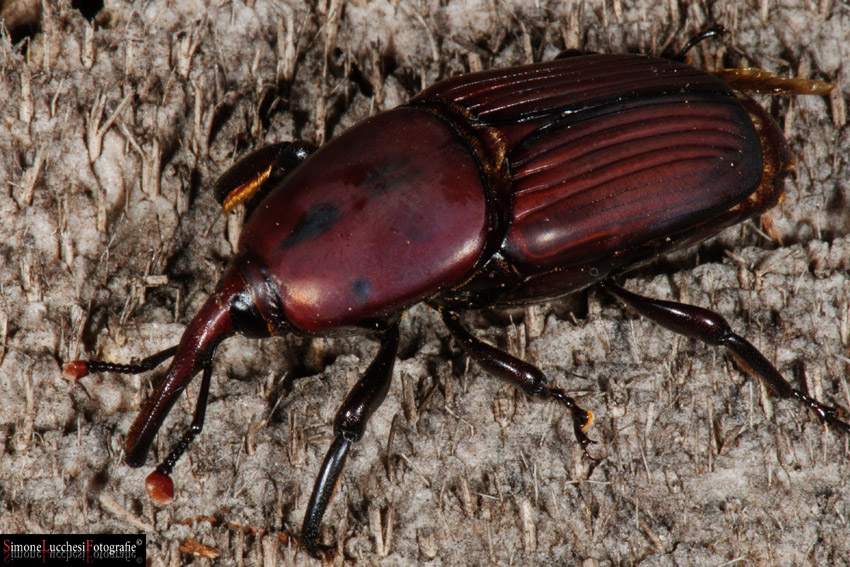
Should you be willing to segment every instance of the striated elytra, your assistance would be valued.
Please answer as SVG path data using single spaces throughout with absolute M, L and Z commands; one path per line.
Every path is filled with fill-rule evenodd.
M 235 332 L 259 338 L 288 333 L 310 336 L 351 332 L 367 334 L 380 341 L 378 354 L 342 404 L 334 421 L 335 437 L 319 472 L 304 518 L 300 544 L 315 557 L 327 556 L 333 550 L 320 542 L 319 527 L 351 445 L 361 437 L 369 418 L 387 396 L 399 342 L 398 321 L 406 308 L 423 301 L 439 311 L 451 335 L 482 368 L 531 395 L 554 399 L 571 411 L 577 441 L 586 449 L 592 416 L 561 389 L 548 386 L 542 371 L 475 338 L 461 325 L 460 311 L 558 297 L 598 284 L 643 315 L 677 332 L 726 347 L 743 367 L 783 398 L 797 398 L 824 422 L 850 433 L 836 410 L 792 387 L 757 349 L 732 331 L 722 316 L 702 308 L 635 295 L 614 283 L 612 278 L 657 256 L 701 242 L 724 228 L 765 213 L 783 198 L 783 178 L 793 163 L 785 141 L 774 120 L 745 93 L 769 91 L 802 94 L 827 92 L 829 85 L 815 81 L 785 80 L 753 70 L 706 73 L 678 60 L 631 55 L 580 54 L 551 62 L 463 75 L 434 84 L 403 106 L 368 118 L 319 149 L 306 142 L 284 142 L 256 150 L 219 178 L 215 189 L 226 211 L 254 195 L 264 196 L 245 222 L 237 254 L 213 293 L 187 327 L 178 345 L 133 365 L 74 361 L 64 368 L 75 379 L 93 371 L 144 372 L 173 356 L 172 365 L 128 432 L 126 462 L 135 468 L 144 464 L 158 428 L 194 374 L 204 371 L 193 425 L 146 482 L 150 496 L 162 504 L 173 498 L 170 470 L 202 426 L 216 346 Z

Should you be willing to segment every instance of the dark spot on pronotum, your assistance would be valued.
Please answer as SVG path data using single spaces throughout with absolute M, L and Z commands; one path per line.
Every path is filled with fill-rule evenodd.
M 340 212 L 337 206 L 330 202 L 323 202 L 312 206 L 301 218 L 298 222 L 294 230 L 281 243 L 279 247 L 281 249 L 289 248 L 315 238 L 327 232 L 340 219 Z
M 364 185 L 371 186 L 371 195 L 380 195 L 391 191 L 397 188 L 406 186 L 416 180 L 421 174 L 420 168 L 412 167 L 411 159 L 405 157 L 387 163 L 374 169 L 367 175 L 363 181 Z
M 357 302 L 362 304 L 368 302 L 371 292 L 372 285 L 366 280 L 358 277 L 352 284 L 352 289 Z

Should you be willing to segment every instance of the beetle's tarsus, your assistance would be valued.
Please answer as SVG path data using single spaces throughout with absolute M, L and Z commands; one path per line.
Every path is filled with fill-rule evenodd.
M 588 437 L 585 432 L 589 429 L 593 422 L 594 418 L 592 412 L 585 410 L 578 405 L 573 398 L 567 395 L 563 390 L 555 388 L 550 388 L 548 392 L 550 397 L 566 406 L 571 412 L 573 423 L 574 434 L 586 457 L 590 460 L 597 461 L 588 451 L 588 447 L 596 442 Z
M 838 418 L 843 413 L 838 408 L 830 407 L 826 407 L 826 411 L 817 412 L 822 423 L 827 426 L 834 426 L 850 434 L 850 424 Z
M 529 396 L 548 397 L 559 402 L 571 411 L 575 436 L 587 457 L 593 460 L 586 448 L 594 442 L 585 433 L 592 423 L 593 414 L 579 406 L 563 389 L 546 387 L 546 378 L 542 371 L 534 366 L 494 347 L 476 338 L 463 327 L 458 314 L 447 309 L 440 309 L 443 320 L 452 335 L 467 353 L 472 358 L 489 373 L 524 391 Z
M 843 413 L 840 408 L 826 405 L 809 396 L 801 390 L 795 389 L 792 395 L 813 411 L 824 426 L 831 427 L 835 427 L 845 432 L 850 434 L 850 424 L 840 419 Z
M 299 545 L 312 557 L 329 564 L 332 563 L 335 558 L 338 554 L 335 547 L 321 544 L 315 541 L 314 542 L 310 542 L 302 538 Z
M 712 26 L 692 37 L 680 50 L 673 58 L 676 60 L 684 60 L 688 57 L 686 55 L 694 46 L 707 39 L 722 36 L 730 32 L 723 26 L 719 24 Z

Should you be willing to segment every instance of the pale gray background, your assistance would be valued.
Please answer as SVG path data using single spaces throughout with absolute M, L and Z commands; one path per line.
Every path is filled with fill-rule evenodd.
M 692 52 L 699 66 L 747 65 L 836 81 L 836 96 L 764 100 L 785 130 L 799 162 L 784 203 L 773 215 L 786 247 L 765 240 L 752 223 L 731 229 L 717 241 L 638 273 L 627 286 L 650 294 L 718 309 L 790 377 L 793 360 L 805 360 L 810 390 L 824 400 L 850 408 L 847 377 L 850 340 L 850 169 L 845 86 L 850 84 L 850 6 L 841 1 L 656 2 L 504 2 L 490 1 L 303 3 L 155 1 L 133 3 L 109 1 L 91 25 L 66 2 L 45 2 L 41 29 L 27 50 L 0 41 L 0 391 L 0 532 L 149 532 L 150 565 L 212 564 L 177 550 L 190 538 L 219 550 L 218 565 L 317 565 L 279 534 L 297 534 L 315 473 L 328 445 L 335 408 L 374 354 L 375 344 L 363 338 L 228 340 L 218 354 L 205 431 L 174 472 L 179 495 L 171 507 L 154 507 L 144 494 L 144 478 L 190 420 L 198 383 L 175 408 L 156 442 L 149 466 L 133 470 L 123 463 L 123 438 L 159 372 L 133 377 L 94 374 L 75 386 L 61 378 L 60 362 L 92 354 L 123 362 L 174 344 L 231 256 L 239 222 L 222 218 L 208 186 L 235 158 L 260 145 L 297 136 L 320 142 L 372 113 L 403 103 L 414 90 L 461 71 L 548 59 L 564 48 L 653 53 L 679 45 L 709 23 L 723 23 L 733 36 Z M 324 524 L 350 561 L 366 565 L 850 565 L 850 437 L 826 431 L 799 406 L 768 396 L 721 352 L 661 330 L 595 292 L 563 302 L 467 317 L 477 335 L 528 358 L 595 412 L 593 465 L 574 444 L 569 417 L 557 404 L 532 401 L 469 366 L 431 311 L 417 306 L 406 317 L 393 388 L 351 458 Z

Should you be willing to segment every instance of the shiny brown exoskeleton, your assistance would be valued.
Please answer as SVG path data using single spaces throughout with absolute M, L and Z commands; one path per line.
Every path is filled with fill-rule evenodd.
M 640 56 L 586 54 L 538 64 L 458 76 L 432 86 L 401 107 L 366 119 L 318 150 L 303 142 L 276 144 L 250 154 L 220 178 L 216 188 L 226 210 L 258 192 L 265 195 L 244 224 L 238 252 L 215 291 L 188 326 L 178 345 L 132 366 L 78 361 L 65 366 L 74 378 L 91 371 L 145 372 L 174 355 L 168 372 L 135 421 L 127 437 L 126 460 L 133 467 L 143 466 L 155 434 L 194 374 L 204 372 L 193 425 L 147 482 L 149 494 L 160 502 L 172 499 L 171 468 L 202 427 L 214 353 L 220 342 L 237 331 L 257 338 L 288 333 L 311 335 L 346 332 L 371 334 L 381 342 L 378 354 L 340 408 L 334 422 L 335 437 L 319 473 L 304 518 L 300 543 L 314 556 L 329 550 L 319 542 L 319 527 L 349 450 L 387 394 L 399 341 L 398 320 L 405 309 L 422 300 L 439 311 L 451 335 L 484 369 L 531 395 L 557 400 L 571 411 L 577 440 L 585 449 L 592 416 L 559 388 L 549 387 L 542 371 L 477 339 L 462 326 L 458 311 L 557 297 L 597 284 L 647 317 L 679 333 L 726 347 L 747 371 L 759 377 L 780 397 L 799 399 L 825 423 L 850 432 L 836 410 L 793 388 L 751 344 L 733 332 L 722 316 L 702 308 L 637 296 L 614 284 L 612 277 L 665 253 L 703 241 L 731 225 L 762 214 L 782 200 L 784 177 L 792 161 L 784 138 L 772 118 L 742 91 L 827 92 L 829 85 L 815 81 L 785 80 L 751 71 L 724 72 L 723 79 L 678 61 Z

